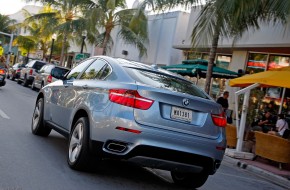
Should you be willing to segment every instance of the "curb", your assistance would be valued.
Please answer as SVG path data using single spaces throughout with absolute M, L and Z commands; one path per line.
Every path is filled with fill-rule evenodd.
M 239 167 L 260 176 L 261 177 L 277 185 L 281 186 L 285 188 L 289 188 L 290 186 L 290 180 L 288 180 L 285 178 L 267 171 L 259 168 L 255 166 L 250 165 L 241 161 L 237 159 L 232 158 L 225 155 L 223 161 L 237 166 L 238 167 Z

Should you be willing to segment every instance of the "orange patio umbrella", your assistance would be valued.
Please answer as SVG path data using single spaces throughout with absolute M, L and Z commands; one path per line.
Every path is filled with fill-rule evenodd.
M 233 79 L 229 81 L 229 85 L 233 87 L 244 87 L 257 83 L 261 84 L 261 86 L 272 86 L 279 87 L 290 88 L 290 66 L 286 67 L 270 70 L 263 72 L 247 75 L 237 78 Z

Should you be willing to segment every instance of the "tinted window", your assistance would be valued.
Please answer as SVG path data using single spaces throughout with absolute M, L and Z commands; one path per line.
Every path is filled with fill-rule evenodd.
M 130 68 L 124 68 L 127 72 L 132 78 L 138 82 L 155 87 L 160 88 L 162 88 L 182 93 L 190 94 L 191 95 L 204 98 L 208 98 L 204 92 L 199 89 L 192 83 L 188 81 L 173 77 L 165 74 L 148 71 Z
M 55 78 L 60 79 L 64 78 L 62 77 L 70 70 L 67 69 L 56 67 L 51 70 L 51 75 Z
M 36 62 L 33 66 L 34 69 L 39 70 L 45 65 L 45 63 L 36 61 Z
M 102 72 L 102 76 L 99 78 L 102 80 L 106 78 L 111 72 L 111 67 L 107 64 L 103 70 Z
M 86 60 L 81 63 L 71 70 L 69 74 L 67 75 L 66 79 L 69 80 L 76 79 L 81 72 L 93 61 L 93 59 L 90 59 Z
M 80 78 L 81 79 L 99 79 L 101 74 L 100 70 L 103 68 L 106 63 L 103 61 L 101 60 L 97 60 L 93 62 L 86 70 L 82 75 Z

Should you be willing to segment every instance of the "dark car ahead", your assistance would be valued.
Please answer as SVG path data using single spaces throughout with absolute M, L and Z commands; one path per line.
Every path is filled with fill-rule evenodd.
M 6 76 L 6 72 L 7 72 L 6 68 L 5 68 L 1 66 L 0 67 L 0 87 L 3 86 L 5 86 L 6 82 L 5 80 Z
M 48 136 L 52 128 L 68 138 L 67 162 L 72 169 L 81 170 L 89 168 L 91 163 L 99 164 L 102 159 L 111 158 L 131 161 L 143 166 L 169 170 L 175 183 L 196 188 L 202 186 L 206 181 L 209 175 L 213 175 L 219 167 L 223 158 L 226 145 L 225 132 L 226 119 L 223 113 L 222 107 L 190 81 L 157 67 L 135 62 L 103 56 L 97 56 L 85 60 L 70 71 L 63 79 L 49 84 L 42 88 L 37 96 L 35 108 L 33 115 L 31 128 L 33 135 Z

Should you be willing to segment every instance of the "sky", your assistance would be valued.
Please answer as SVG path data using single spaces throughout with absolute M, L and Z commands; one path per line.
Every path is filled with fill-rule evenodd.
M 34 5 L 35 3 L 32 2 L 27 4 L 25 0 L 0 0 L 0 14 L 6 15 L 8 14 L 12 14 L 17 12 L 22 9 L 23 6 L 30 4 L 30 5 Z M 134 2 L 134 0 L 126 0 L 127 2 L 128 7 L 131 7 Z

